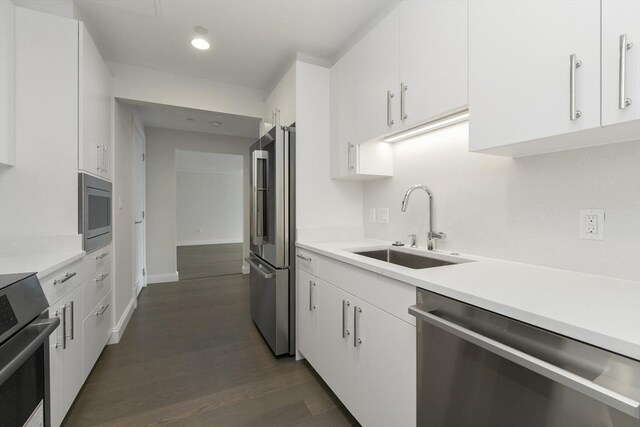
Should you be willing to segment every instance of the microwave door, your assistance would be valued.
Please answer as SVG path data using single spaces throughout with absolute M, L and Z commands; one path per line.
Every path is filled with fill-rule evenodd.
M 91 238 L 111 232 L 111 195 L 109 192 L 89 187 L 86 191 L 87 195 L 87 202 L 88 209 L 86 209 L 85 229 L 86 237 Z
M 288 268 L 288 243 L 289 237 L 288 222 L 289 180 L 288 176 L 289 168 L 287 132 L 281 127 L 277 126 L 261 139 L 262 151 L 266 152 L 267 161 L 266 176 L 266 191 L 265 216 L 266 236 L 263 240 L 262 258 L 276 268 Z

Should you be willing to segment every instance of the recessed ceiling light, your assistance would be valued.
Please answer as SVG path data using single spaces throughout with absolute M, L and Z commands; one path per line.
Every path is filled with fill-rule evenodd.
M 200 26 L 196 26 L 194 27 L 193 28 L 194 32 L 201 35 L 204 35 L 208 33 L 208 29 L 206 27 Z
M 211 120 L 210 125 L 215 126 L 216 126 L 216 127 L 221 125 L 221 122 L 216 121 L 212 121 Z
M 195 119 L 190 117 L 185 120 L 189 121 L 195 121 Z
M 191 40 L 191 45 L 196 48 L 200 50 L 205 50 L 209 49 L 210 45 L 207 41 L 201 38 L 195 38 Z

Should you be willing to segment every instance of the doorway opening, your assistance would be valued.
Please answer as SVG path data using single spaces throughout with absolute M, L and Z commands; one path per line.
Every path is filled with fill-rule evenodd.
M 180 279 L 192 279 L 242 273 L 243 260 L 243 201 L 244 197 L 243 174 L 243 155 L 176 150 L 176 197 L 177 267 Z

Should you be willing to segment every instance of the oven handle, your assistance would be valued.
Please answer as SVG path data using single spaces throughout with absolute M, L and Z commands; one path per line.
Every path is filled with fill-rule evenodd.
M 253 267 L 261 274 L 264 279 L 269 279 L 274 277 L 275 273 L 276 272 L 268 272 L 264 271 L 262 264 L 257 263 L 253 261 L 253 259 L 249 257 L 245 257 L 244 260 L 248 263 Z
M 608 389 L 578 375 L 499 342 L 444 319 L 436 315 L 437 310 L 424 311 L 415 305 L 409 308 L 409 313 L 418 319 L 443 330 L 499 356 L 561 384 L 616 409 L 637 419 L 640 418 L 640 402 Z
M 59 325 L 60 323 L 60 319 L 54 316 L 53 318 L 49 318 L 37 323 L 33 323 L 32 326 L 44 327 L 43 328 L 36 337 L 23 347 L 14 353 L 16 354 L 4 365 L 0 369 L 0 385 L 4 384 L 11 376 L 48 338 Z M 8 343 L 3 344 L 8 346 Z

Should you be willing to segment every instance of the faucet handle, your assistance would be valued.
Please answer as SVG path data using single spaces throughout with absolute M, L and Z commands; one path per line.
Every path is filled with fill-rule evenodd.
M 435 232 L 435 231 L 431 233 L 431 238 L 434 239 L 442 239 L 446 237 L 446 233 L 442 232 Z
M 408 237 L 411 237 L 411 247 L 413 248 L 417 247 L 417 234 L 409 234 Z

